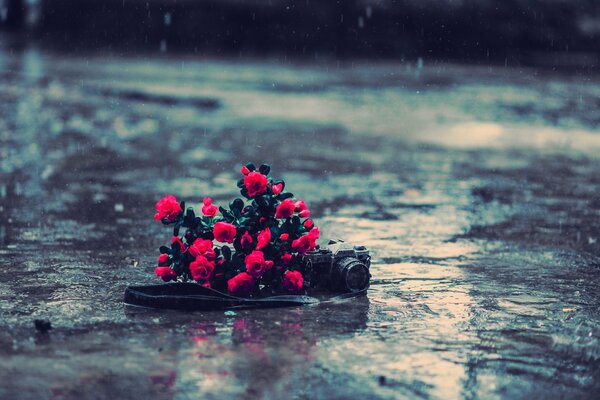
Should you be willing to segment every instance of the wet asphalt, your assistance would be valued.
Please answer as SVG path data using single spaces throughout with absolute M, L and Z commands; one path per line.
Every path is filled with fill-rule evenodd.
M 426 398 L 440 399 L 597 398 L 600 394 L 600 174 L 600 81 L 597 76 L 546 70 L 426 63 L 293 63 L 277 60 L 204 59 L 167 56 L 64 55 L 29 47 L 0 53 L 0 399 L 211 399 L 224 398 L 271 399 Z M 369 247 L 373 255 L 372 284 L 367 297 L 314 306 L 225 312 L 165 312 L 126 306 L 121 301 L 127 285 L 159 283 L 153 272 L 158 247 L 169 240 L 169 231 L 153 221 L 154 203 L 167 192 L 196 205 L 207 195 L 224 204 L 235 197 L 239 166 L 248 161 L 271 163 L 273 175 L 285 179 L 288 189 L 308 203 L 325 238 L 340 238 Z M 44 334 L 34 328 L 34 319 L 50 320 L 53 329 Z

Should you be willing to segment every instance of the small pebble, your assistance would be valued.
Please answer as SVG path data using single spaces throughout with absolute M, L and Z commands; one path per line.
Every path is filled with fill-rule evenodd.
M 34 325 L 36 330 L 41 333 L 46 333 L 50 330 L 52 329 L 51 322 L 49 321 L 44 320 L 40 319 L 36 319 L 35 321 L 34 319 Z

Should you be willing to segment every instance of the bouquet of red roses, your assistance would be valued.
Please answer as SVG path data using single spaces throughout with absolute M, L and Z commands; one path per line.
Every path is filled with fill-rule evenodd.
M 240 169 L 244 176 L 237 184 L 244 199 L 237 198 L 229 203 L 229 208 L 217 207 L 208 196 L 203 199 L 202 215 L 197 215 L 192 207 L 185 209 L 185 202 L 178 202 L 174 196 L 168 195 L 160 200 L 156 205 L 155 219 L 174 228 L 170 246 L 161 246 L 155 273 L 165 281 L 195 281 L 205 286 L 239 295 L 263 295 L 279 293 L 303 293 L 302 256 L 315 248 L 320 232 L 310 218 L 310 212 L 303 200 L 293 200 L 293 194 L 285 191 L 285 183 L 281 180 L 274 180 L 269 176 L 270 166 L 263 163 L 257 170 L 254 164 L 248 163 Z

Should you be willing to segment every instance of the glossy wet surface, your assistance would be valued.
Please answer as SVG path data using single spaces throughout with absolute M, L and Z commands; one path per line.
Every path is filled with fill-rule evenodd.
M 301 399 L 396 398 L 596 398 L 600 393 L 600 258 L 600 159 L 600 85 L 598 77 L 501 68 L 405 64 L 307 65 L 170 58 L 65 57 L 30 48 L 19 52 L 0 51 L 0 358 L 0 399 L 152 398 L 296 398 Z M 273 164 L 273 175 L 285 179 L 289 189 L 309 203 L 325 237 L 340 237 L 369 247 L 373 254 L 373 282 L 367 298 L 300 308 L 187 313 L 155 311 L 124 306 L 121 298 L 127 285 L 158 283 L 152 272 L 158 249 L 170 233 L 152 220 L 154 202 L 167 192 L 197 204 L 206 194 L 223 203 L 234 197 L 238 166 L 248 160 Z M 54 329 L 48 334 L 35 333 L 33 319 L 49 319 Z

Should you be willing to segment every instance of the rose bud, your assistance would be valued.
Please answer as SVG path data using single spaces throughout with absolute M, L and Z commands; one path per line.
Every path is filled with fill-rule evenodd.
M 273 194 L 278 195 L 282 192 L 283 188 L 283 184 L 281 183 L 277 184 L 272 185 L 272 190 Z
M 156 203 L 156 209 L 157 213 L 153 216 L 155 220 L 160 221 L 165 218 L 171 222 L 175 221 L 181 212 L 182 208 L 176 198 L 172 195 L 167 195 Z
M 259 233 L 257 239 L 257 245 L 256 249 L 258 250 L 262 249 L 270 243 L 271 237 L 271 232 L 269 228 L 266 228 L 260 232 Z
M 241 167 L 240 172 L 244 175 L 248 175 L 250 172 L 248 168 L 245 165 Z
M 212 203 L 212 199 L 209 197 L 205 197 L 203 200 L 203 204 L 202 211 L 203 215 L 210 217 L 214 217 L 217 213 L 218 209 L 218 207 L 213 204 Z
M 310 219 L 306 219 L 308 220 L 304 221 L 303 226 L 307 229 L 311 229 L 313 226 L 314 225 L 312 220 Z
M 163 281 L 168 282 L 172 280 L 176 280 L 177 278 L 177 274 L 170 267 L 164 266 L 160 266 L 155 268 L 155 274 L 160 277 Z
M 241 245 L 243 249 L 249 249 L 253 242 L 253 239 L 251 235 L 246 231 L 242 236 L 240 242 Z
M 288 271 L 284 274 L 283 281 L 283 287 L 287 290 L 291 292 L 298 292 L 302 290 L 303 286 L 303 279 L 302 274 L 298 271 Z
M 289 253 L 286 253 L 281 256 L 281 261 L 286 265 L 288 265 L 290 262 L 293 256 Z
M 283 241 L 287 241 L 289 239 L 289 235 L 288 233 L 285 233 L 281 234 L 279 238 Z
M 163 252 L 158 258 L 158 265 L 161 266 L 165 266 L 170 264 L 170 258 L 168 254 L 164 254 Z
M 308 210 L 304 210 L 300 212 L 299 215 L 302 218 L 306 218 L 310 217 L 310 211 Z

